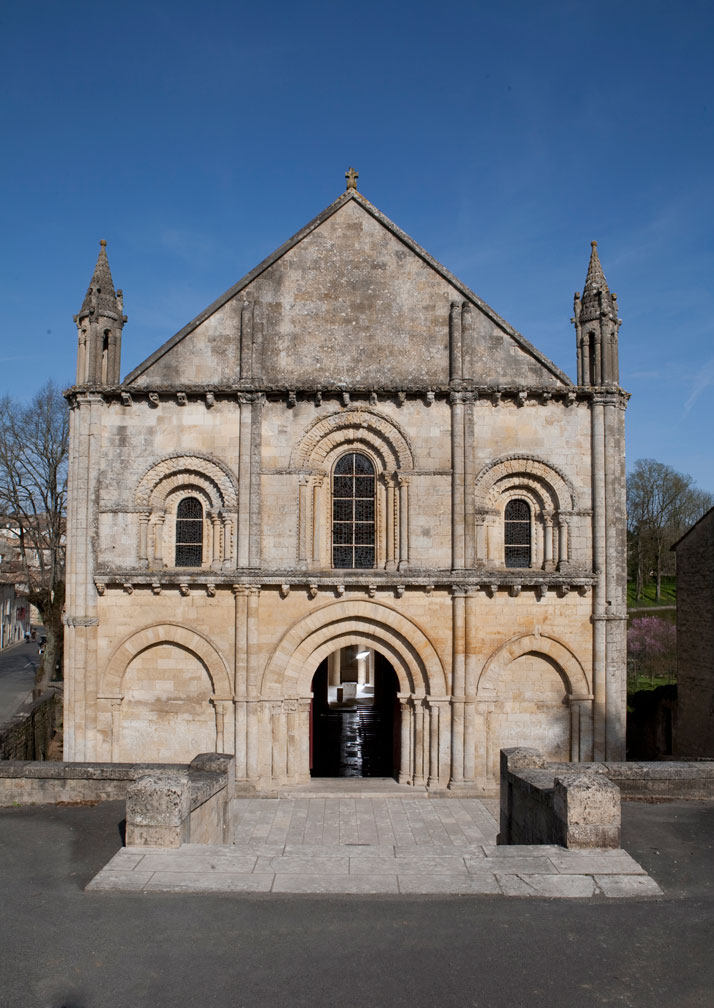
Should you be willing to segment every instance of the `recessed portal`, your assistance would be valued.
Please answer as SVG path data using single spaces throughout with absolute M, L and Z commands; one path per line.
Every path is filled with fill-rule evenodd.
M 311 727 L 311 776 L 316 777 L 391 777 L 397 775 L 399 766 L 399 725 L 398 680 L 392 665 L 381 654 L 366 646 L 351 645 L 334 651 L 318 668 L 312 682 L 313 697 Z

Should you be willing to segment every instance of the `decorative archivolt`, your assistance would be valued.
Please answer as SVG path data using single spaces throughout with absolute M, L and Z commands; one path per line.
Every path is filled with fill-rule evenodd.
M 576 508 L 575 492 L 571 481 L 553 465 L 534 456 L 526 455 L 510 455 L 494 460 L 483 467 L 477 476 L 474 484 L 477 510 L 492 511 L 500 510 L 504 494 L 517 489 L 528 490 L 540 509 L 555 512 L 570 512 Z
M 324 468 L 327 460 L 336 449 L 358 443 L 368 447 L 378 458 L 383 471 L 410 470 L 414 468 L 414 456 L 407 437 L 397 424 L 374 411 L 361 405 L 316 420 L 307 430 L 293 451 L 291 466 L 304 470 L 319 470 Z
M 579 660 L 563 643 L 554 638 L 538 634 L 524 634 L 513 638 L 497 648 L 487 660 L 480 675 L 477 687 L 477 698 L 484 699 L 495 698 L 499 678 L 511 663 L 526 654 L 534 654 L 543 656 L 554 664 L 564 683 L 569 700 L 582 700 L 591 699 L 591 692 L 587 677 Z
M 324 606 L 297 623 L 286 632 L 270 659 L 263 677 L 261 692 L 264 698 L 288 696 L 309 696 L 312 677 L 321 660 L 340 647 L 355 643 L 362 643 L 383 654 L 392 664 L 398 676 L 401 693 L 444 697 L 446 693 L 446 677 L 438 655 L 424 631 L 411 620 L 390 607 L 371 601 L 346 600 Z
M 202 490 L 213 507 L 217 509 L 235 510 L 237 506 L 237 488 L 233 478 L 224 467 L 205 457 L 191 454 L 177 454 L 165 458 L 152 466 L 144 473 L 137 487 L 135 498 L 137 507 L 149 510 L 162 507 L 168 498 L 178 489 L 189 488 L 193 486 Z
M 178 624 L 165 623 L 146 627 L 130 635 L 114 651 L 102 676 L 98 694 L 99 699 L 121 699 L 123 695 L 123 680 L 128 666 L 139 654 L 154 646 L 167 644 L 182 648 L 194 655 L 204 666 L 211 682 L 213 699 L 231 699 L 233 695 L 230 675 L 226 663 L 209 640 L 196 632 Z

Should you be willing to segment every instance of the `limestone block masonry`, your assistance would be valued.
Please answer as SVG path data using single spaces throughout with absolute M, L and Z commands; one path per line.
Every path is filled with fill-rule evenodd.
M 234 755 L 237 783 L 247 792 L 267 793 L 309 781 L 328 746 L 327 728 L 353 704 L 357 719 L 372 715 L 381 759 L 399 782 L 435 792 L 486 794 L 497 790 L 501 747 L 534 746 L 552 761 L 624 758 L 625 629 L 624 412 L 628 395 L 619 387 L 617 300 L 608 287 L 593 244 L 583 295 L 575 301 L 577 385 L 352 187 L 121 381 L 120 342 L 126 320 L 103 245 L 79 315 L 77 382 L 66 394 L 71 408 L 65 668 L 65 760 L 183 764 L 210 750 Z

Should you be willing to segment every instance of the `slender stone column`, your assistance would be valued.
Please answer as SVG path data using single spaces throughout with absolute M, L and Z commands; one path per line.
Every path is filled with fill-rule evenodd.
M 423 786 L 425 783 L 425 759 L 429 759 L 426 751 L 424 727 L 425 729 L 425 711 L 423 698 L 415 698 L 414 705 L 414 775 L 413 782 L 415 786 Z
M 227 515 L 222 515 L 223 537 L 223 545 L 222 556 L 224 569 L 230 569 L 233 555 L 233 538 L 232 534 L 233 524 L 231 520 Z
M 282 782 L 285 778 L 287 771 L 286 732 L 286 713 L 283 708 L 283 702 L 277 701 L 270 704 L 271 718 L 272 759 L 271 768 L 271 777 L 274 782 Z
M 478 649 L 476 612 L 478 600 L 475 587 L 470 587 L 466 590 L 465 603 L 465 671 L 464 694 L 466 701 L 464 707 L 464 780 L 473 782 L 475 774 L 475 747 L 476 743 L 474 698 L 476 693 L 476 681 L 478 669 Z
M 120 758 L 121 709 L 122 698 L 116 698 L 111 700 L 111 758 L 112 762 L 119 762 Z
M 138 515 L 139 533 L 139 560 L 142 566 L 148 565 L 148 525 L 150 517 L 150 512 L 143 512 Z
M 471 306 L 468 302 L 463 302 L 461 312 L 462 348 L 461 377 L 467 379 L 473 376 L 474 365 L 473 362 L 474 339 L 473 328 L 473 314 Z
M 215 698 L 211 698 L 211 702 L 214 708 L 216 736 L 216 752 L 221 753 L 225 752 L 224 743 L 224 711 L 221 702 L 216 700 Z
M 382 478 L 386 491 L 386 570 L 394 570 L 396 566 L 395 547 L 395 499 L 394 474 L 390 473 L 383 473 Z
M 290 781 L 294 780 L 297 775 L 299 751 L 300 747 L 298 733 L 299 733 L 298 716 L 298 701 L 294 700 L 285 700 L 284 705 L 286 714 L 287 730 L 287 776 Z
M 400 474 L 398 477 L 399 491 L 399 523 L 400 527 L 399 544 L 399 570 L 403 570 L 407 567 L 409 562 L 408 517 L 408 501 L 409 479 Z
M 475 462 L 474 457 L 475 437 L 474 396 L 465 397 L 464 418 L 464 567 L 473 568 L 476 558 L 475 535 L 475 499 L 474 495 L 475 475 Z
M 439 706 L 433 703 L 430 698 L 429 703 L 429 773 L 427 781 L 427 787 L 434 788 L 439 786 L 440 774 L 439 745 Z
M 262 451 L 262 416 L 265 397 L 263 393 L 255 394 L 251 407 L 250 458 L 249 536 L 248 561 L 250 566 L 254 568 L 259 567 L 261 562 L 262 536 L 262 488 L 261 473 Z M 254 370 L 256 366 L 256 356 L 253 360 Z
M 247 692 L 247 611 L 248 589 L 245 585 L 234 585 L 232 589 L 234 598 L 234 691 L 236 699 L 235 712 L 235 738 L 236 776 L 240 781 L 247 778 L 247 715 L 246 706 Z
M 604 425 L 602 399 L 594 399 L 592 406 L 592 499 L 593 556 L 594 570 L 597 577 L 593 592 L 593 686 L 595 699 L 594 720 L 594 760 L 606 759 L 606 721 L 607 717 L 606 696 L 606 616 L 605 607 L 606 585 L 606 523 L 605 490 Z
M 154 549 L 154 562 L 156 567 L 164 567 L 163 550 L 163 539 L 164 525 L 166 516 L 164 512 L 160 512 L 154 515 L 153 527 Z
M 308 533 L 307 529 L 308 519 L 307 511 L 308 505 L 308 489 L 309 477 L 303 474 L 299 478 L 299 514 L 298 521 L 299 525 L 298 538 L 299 545 L 298 552 L 298 562 L 300 567 L 305 567 L 307 563 L 307 545 Z
M 462 379 L 462 320 L 461 305 L 457 302 L 452 302 L 450 306 L 449 324 L 450 342 L 450 380 L 453 381 Z
M 260 588 L 255 585 L 248 588 L 246 624 L 247 697 L 253 701 L 257 701 L 259 694 L 259 684 L 258 679 L 259 669 L 258 610 Z M 247 767 L 248 779 L 256 780 L 259 773 L 259 747 L 258 702 L 252 702 L 247 705 Z
M 453 591 L 452 612 L 453 637 L 452 642 L 452 727 L 451 750 L 451 784 L 459 784 L 463 781 L 464 759 L 464 702 L 465 680 L 465 598 L 463 589 L 454 587 Z
M 544 568 L 547 572 L 553 569 L 553 519 L 552 514 L 548 512 L 544 512 L 543 516 L 544 528 Z
M 298 703 L 298 710 L 297 714 L 299 759 L 296 777 L 297 782 L 309 782 L 310 776 L 310 711 L 312 702 L 310 698 L 299 698 Z
M 221 537 L 222 525 L 220 517 L 214 513 L 211 517 L 212 536 L 213 540 L 212 559 L 214 564 L 219 564 L 221 559 Z
M 235 754 L 235 729 L 234 702 L 230 700 L 217 700 L 216 704 L 222 720 L 223 742 L 223 750 L 217 750 L 230 754 Z
M 240 396 L 239 435 L 239 489 L 238 528 L 237 532 L 238 540 L 238 567 L 247 567 L 249 562 L 249 540 L 251 467 L 250 469 L 252 403 L 247 396 Z
M 568 554 L 569 550 L 569 520 L 560 513 L 558 517 L 559 539 L 559 558 L 558 563 L 559 569 L 563 569 L 568 566 L 569 560 Z
M 400 707 L 400 763 L 398 779 L 399 783 L 412 783 L 411 734 L 411 704 L 409 698 L 400 695 L 399 699 Z
M 463 408 L 462 396 L 458 393 L 450 393 L 451 411 L 452 482 L 452 569 L 463 569 L 465 565 L 464 520 L 464 441 Z
M 321 541 L 320 540 L 321 527 L 320 514 L 320 502 L 321 492 L 324 481 L 324 476 L 317 476 L 313 478 L 312 493 L 312 512 L 311 517 L 312 539 L 312 560 L 313 564 L 320 564 Z

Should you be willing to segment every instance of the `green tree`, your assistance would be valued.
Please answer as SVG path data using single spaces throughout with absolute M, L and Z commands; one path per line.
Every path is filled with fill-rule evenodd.
M 63 645 L 63 611 L 65 591 L 65 525 L 69 436 L 69 414 L 67 405 L 60 391 L 52 382 L 48 382 L 27 405 L 19 403 L 7 396 L 0 400 L 0 506 L 8 529 L 14 530 L 17 537 L 17 551 L 29 592 L 29 602 L 38 609 L 45 628 L 47 643 L 37 674 L 36 688 L 41 689 L 47 685 L 57 666 L 61 669 Z
M 627 480 L 628 537 L 630 545 L 634 578 L 636 582 L 636 598 L 640 599 L 647 571 L 653 570 L 656 578 L 656 600 L 661 600 L 661 583 L 664 561 L 670 546 L 714 503 L 714 496 L 694 486 L 692 477 L 653 459 L 641 459 L 636 462 Z

